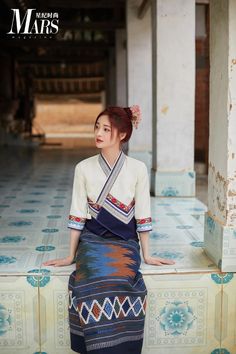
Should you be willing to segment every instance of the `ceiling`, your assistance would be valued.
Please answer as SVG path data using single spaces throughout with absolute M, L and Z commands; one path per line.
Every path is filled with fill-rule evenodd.
M 0 9 L 1 54 L 9 56 L 16 62 L 16 68 L 20 83 L 19 87 L 22 91 L 31 77 L 35 95 L 42 97 L 78 96 L 89 97 L 97 97 L 100 92 L 105 89 L 105 77 L 106 65 L 110 50 L 115 47 L 115 35 L 117 29 L 125 29 L 125 0 L 28 0 L 0 0 Z M 39 36 L 32 37 L 20 35 L 14 38 L 7 33 L 10 29 L 12 18 L 12 9 L 19 9 L 22 17 L 25 13 L 28 8 L 36 9 L 37 12 L 48 13 L 58 13 L 59 23 L 59 32 L 51 36 Z

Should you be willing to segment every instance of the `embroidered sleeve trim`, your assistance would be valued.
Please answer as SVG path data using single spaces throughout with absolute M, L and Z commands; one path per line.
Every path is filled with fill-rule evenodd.
M 140 219 L 136 219 L 137 232 L 141 232 L 150 231 L 152 230 L 152 218 L 150 217 L 146 218 Z
M 84 227 L 86 220 L 86 218 L 77 217 L 72 215 L 69 215 L 68 229 L 69 228 L 80 230 L 82 230 Z

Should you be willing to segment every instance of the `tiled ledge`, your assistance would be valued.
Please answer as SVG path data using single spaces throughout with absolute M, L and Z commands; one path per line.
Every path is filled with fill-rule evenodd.
M 33 154 L 26 150 L 15 150 L 14 155 L 1 155 L 2 159 L 0 183 L 0 251 L 1 255 L 0 270 L 0 348 L 1 354 L 33 354 L 37 353 L 56 354 L 71 354 L 69 339 L 67 306 L 68 302 L 67 284 L 69 274 L 74 270 L 75 264 L 65 268 L 43 267 L 42 262 L 54 258 L 63 257 L 68 254 L 69 233 L 67 227 L 67 220 L 69 207 L 74 165 L 78 160 L 78 154 L 74 152 L 42 151 Z M 152 198 L 153 231 L 150 236 L 150 251 L 153 256 L 172 258 L 176 262 L 174 266 L 155 267 L 142 264 L 141 268 L 148 291 L 148 301 L 143 354 L 198 354 L 236 354 L 236 278 L 234 273 L 221 273 L 205 254 L 203 241 L 205 205 L 195 198 Z

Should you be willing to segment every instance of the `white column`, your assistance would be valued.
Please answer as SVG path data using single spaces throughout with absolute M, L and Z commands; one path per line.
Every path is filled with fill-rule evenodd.
M 153 134 L 152 145 L 153 153 L 151 187 L 153 195 L 162 196 L 195 196 L 194 147 L 194 116 L 195 94 L 195 0 L 152 0 L 152 25 L 153 61 L 152 65 L 153 69 Z
M 136 104 L 140 105 L 143 118 L 137 130 L 135 128 L 129 144 L 129 155 L 135 155 L 140 152 L 140 158 L 145 160 L 149 157 L 142 154 L 148 154 L 151 158 L 151 140 L 152 118 L 152 105 L 151 82 L 151 13 L 150 8 L 142 19 L 138 19 L 138 9 L 141 2 L 140 0 L 129 0 L 127 3 L 126 13 L 127 19 L 127 72 L 128 98 L 127 102 L 129 106 Z
M 127 107 L 127 62 L 126 58 L 127 54 L 126 49 L 126 31 L 123 29 L 119 29 L 117 30 L 116 31 L 116 102 L 117 106 Z
M 236 271 L 236 118 L 235 120 L 236 112 L 236 0 L 215 0 L 210 2 L 210 117 L 209 161 L 208 190 L 208 202 L 209 210 L 205 218 L 205 243 L 206 251 L 211 258 L 221 267 L 222 271 Z

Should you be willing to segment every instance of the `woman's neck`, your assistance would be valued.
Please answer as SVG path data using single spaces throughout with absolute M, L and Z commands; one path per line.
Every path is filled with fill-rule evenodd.
M 120 155 L 121 149 L 101 149 L 101 152 L 103 156 L 112 168 L 115 163 L 119 155 Z

